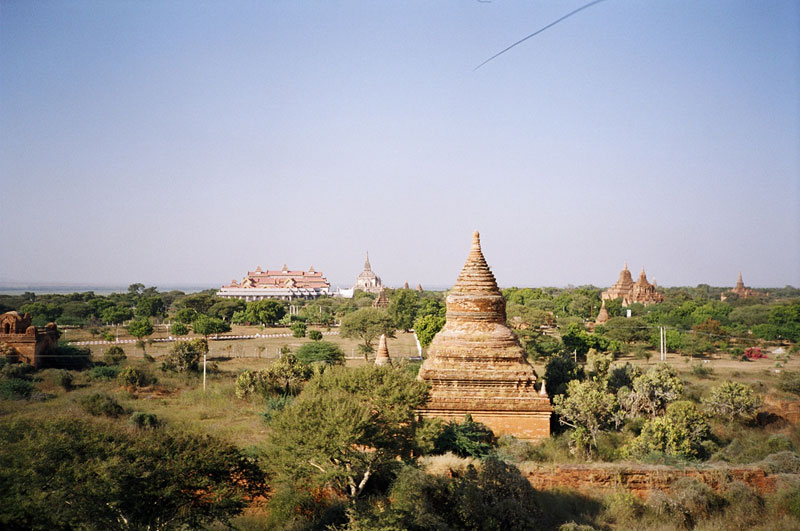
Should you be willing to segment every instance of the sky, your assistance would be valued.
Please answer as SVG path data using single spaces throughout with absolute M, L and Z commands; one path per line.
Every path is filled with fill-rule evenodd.
M 389 285 L 450 286 L 468 255 L 473 229 L 481 232 L 484 253 L 501 286 L 612 285 L 626 260 L 635 276 L 642 267 L 662 286 L 733 285 L 740 271 L 749 287 L 800 286 L 800 7 L 797 1 L 611 0 L 589 7 L 475 70 L 490 56 L 584 4 L 585 0 L 223 1 L 0 1 L 0 283 L 67 283 L 219 286 L 256 268 L 318 269 L 336 286 L 352 286 L 368 250 L 373 269 Z

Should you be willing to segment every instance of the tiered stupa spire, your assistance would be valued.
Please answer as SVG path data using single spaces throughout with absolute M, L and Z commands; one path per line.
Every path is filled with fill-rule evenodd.
M 601 307 L 595 322 L 596 325 L 600 325 L 603 324 L 609 320 L 609 315 L 605 304 L 605 300 L 602 300 Z
M 392 363 L 390 358 L 385 334 L 381 334 L 379 341 L 379 344 L 377 352 L 375 361 L 375 365 L 379 366 L 386 365 L 391 365 Z
M 539 396 L 534 387 L 537 376 L 532 366 L 526 361 L 524 352 L 516 337 L 506 325 L 505 301 L 481 250 L 479 233 L 475 231 L 467 260 L 447 298 L 446 324 L 433 340 L 428 351 L 428 356 L 419 371 L 419 378 L 430 382 L 432 387 L 429 402 L 421 412 L 423 416 L 432 416 L 450 420 L 461 420 L 468 412 L 477 421 L 485 423 L 497 434 L 506 433 L 524 439 L 534 440 L 549 435 L 549 420 L 552 409 L 547 398 Z

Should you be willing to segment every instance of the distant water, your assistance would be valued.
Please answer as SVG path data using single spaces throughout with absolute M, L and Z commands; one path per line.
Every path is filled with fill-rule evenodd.
M 98 295 L 107 295 L 113 293 L 127 293 L 129 284 L 123 285 L 64 284 L 30 283 L 0 283 L 0 295 L 20 295 L 26 292 L 32 292 L 38 294 L 62 294 L 81 293 L 91 291 Z M 168 292 L 174 290 L 179 290 L 189 294 L 209 289 L 217 289 L 222 285 L 176 285 L 156 285 L 159 292 Z M 433 291 L 445 291 L 450 289 L 453 285 L 445 285 L 433 284 L 423 286 L 423 289 Z M 335 293 L 338 287 L 348 289 L 353 286 L 337 286 L 333 285 L 330 290 Z M 386 286 L 396 288 L 402 286 Z M 413 290 L 416 286 L 410 286 Z
M 69 294 L 77 292 L 80 293 L 91 291 L 98 295 L 107 295 L 113 293 L 127 293 L 128 289 L 128 285 L 102 285 L 80 284 L 0 284 L 0 295 L 18 295 L 28 292 L 32 292 L 38 295 L 45 294 Z M 220 286 L 196 285 L 166 285 L 162 286 L 156 286 L 159 292 L 168 292 L 174 290 L 178 290 L 188 293 L 197 292 L 212 288 L 216 289 Z

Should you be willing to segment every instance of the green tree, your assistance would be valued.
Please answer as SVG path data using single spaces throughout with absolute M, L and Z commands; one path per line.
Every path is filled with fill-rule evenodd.
M 292 332 L 293 337 L 301 338 L 306 336 L 307 326 L 305 322 L 299 321 L 295 321 L 289 327 Z
M 769 322 L 777 331 L 779 336 L 794 342 L 800 342 L 800 301 L 796 300 L 790 304 L 778 306 L 771 309 L 770 313 Z
M 0 420 L 0 526 L 9 529 L 155 529 L 204 528 L 216 522 L 224 524 L 243 510 L 252 498 L 264 490 L 264 476 L 254 460 L 245 456 L 232 445 L 208 436 L 179 433 L 164 429 L 131 432 L 110 422 L 92 421 L 75 418 L 49 418 L 34 420 Z
M 355 369 L 335 367 L 312 378 L 295 401 L 274 417 L 270 423 L 271 436 L 267 442 L 268 465 L 279 482 L 290 485 L 295 489 L 312 489 L 326 486 L 351 499 L 359 498 L 372 476 L 383 474 L 399 460 L 409 458 L 414 447 L 415 410 L 424 404 L 428 395 L 427 384 L 412 377 L 404 371 L 385 366 L 368 365 Z
M 329 365 L 339 365 L 344 364 L 345 358 L 345 354 L 339 346 L 332 342 L 319 340 L 304 344 L 298 349 L 296 354 L 297 358 L 301 363 L 308 364 L 316 362 L 323 362 Z
M 363 354 L 366 361 L 368 359 L 368 355 L 374 351 L 374 342 L 379 338 L 381 334 L 385 334 L 389 338 L 393 338 L 396 327 L 390 316 L 385 311 L 374 308 L 362 308 L 344 317 L 341 322 L 340 331 L 340 337 L 358 339 L 363 343 L 359 345 L 359 349 Z
M 311 330 L 308 332 L 308 336 L 311 340 L 316 341 L 320 341 L 323 337 L 323 333 L 318 330 Z
M 426 347 L 429 346 L 436 334 L 442 329 L 446 322 L 445 318 L 438 315 L 429 314 L 417 318 L 414 323 L 414 331 L 422 347 Z
M 185 308 L 181 308 L 177 310 L 173 317 L 173 321 L 177 323 L 189 324 L 197 318 L 199 314 L 194 308 L 187 307 Z
M 664 416 L 650 419 L 644 425 L 639 435 L 625 446 L 621 452 L 623 456 L 641 459 L 652 453 L 658 453 L 670 456 L 686 458 L 695 458 L 702 457 L 705 451 L 703 444 L 710 436 L 710 427 L 702 413 L 698 410 L 694 403 L 686 401 L 680 401 L 669 404 Z
M 618 395 L 620 404 L 630 417 L 634 417 L 643 412 L 653 418 L 662 413 L 668 404 L 678 399 L 683 391 L 684 386 L 675 369 L 665 363 L 650 368 L 647 372 L 633 380 L 632 389 L 621 388 Z
M 247 307 L 246 314 L 249 321 L 255 323 L 259 323 L 265 326 L 272 326 L 285 316 L 287 312 L 285 305 L 276 300 L 264 300 L 247 303 Z
M 573 380 L 582 380 L 584 377 L 584 372 L 582 367 L 575 363 L 571 356 L 564 354 L 559 354 L 551 357 L 546 364 L 544 380 L 547 390 L 551 397 L 565 393 L 569 382 Z
M 612 317 L 603 325 L 606 337 L 626 343 L 632 343 L 640 341 L 648 341 L 651 334 L 648 324 L 644 319 L 637 317 L 628 318 L 622 317 Z
M 62 309 L 58 304 L 43 302 L 34 302 L 22 305 L 19 309 L 20 313 L 29 313 L 33 318 L 37 318 L 46 324 L 48 322 L 53 322 L 62 314 Z
M 615 396 L 607 391 L 604 384 L 595 380 L 588 380 L 584 381 L 572 380 L 567 385 L 566 394 L 553 396 L 553 409 L 559 416 L 559 422 L 574 429 L 572 440 L 582 448 L 587 448 L 591 454 L 591 448 L 597 448 L 597 435 L 601 430 L 610 426 L 614 418 L 614 414 L 617 408 L 617 401 Z
M 227 322 L 230 322 L 234 313 L 238 311 L 246 311 L 246 302 L 238 299 L 222 299 L 212 305 L 207 311 L 208 315 L 221 319 Z
M 186 296 L 177 300 L 175 304 L 179 308 L 191 308 L 201 314 L 207 314 L 210 308 L 221 299 L 213 295 L 213 293 L 200 292 Z
M 761 398 L 756 395 L 751 387 L 737 382 L 727 381 L 712 389 L 708 397 L 703 398 L 702 402 L 707 412 L 712 415 L 731 420 L 747 420 L 753 417 L 761 405 Z
M 417 306 L 419 302 L 419 298 L 416 291 L 409 289 L 396 289 L 392 297 L 387 311 L 394 322 L 396 327 L 402 330 L 407 331 L 413 327 L 417 312 Z
M 207 339 L 209 335 L 214 335 L 224 333 L 230 331 L 230 326 L 220 319 L 203 315 L 199 315 L 192 323 L 192 328 L 195 333 L 203 336 Z
M 135 313 L 137 317 L 159 317 L 165 315 L 166 310 L 163 301 L 160 297 L 157 296 L 153 297 L 142 297 L 138 300 Z
M 144 354 L 145 350 L 144 343 L 142 339 L 152 334 L 154 331 L 153 325 L 148 318 L 138 318 L 138 319 L 131 321 L 126 328 L 129 334 L 138 339 Z
M 170 332 L 176 336 L 182 336 L 188 334 L 189 330 L 186 324 L 179 322 L 172 324 Z
M 100 317 L 103 322 L 117 326 L 128 320 L 133 318 L 133 311 L 127 307 L 115 305 L 106 308 L 101 312 Z

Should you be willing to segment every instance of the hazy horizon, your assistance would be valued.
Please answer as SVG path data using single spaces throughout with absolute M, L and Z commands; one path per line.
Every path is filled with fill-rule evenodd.
M 472 230 L 480 230 L 486 259 L 501 286 L 612 285 L 626 260 L 635 278 L 642 266 L 662 286 L 733 286 L 740 271 L 748 287 L 800 286 L 800 4 L 788 0 L 765 3 L 741 1 L 603 2 L 573 16 L 474 71 L 490 55 L 586 3 L 582 1 L 408 2 L 153 2 L 81 0 L 72 2 L 0 2 L 0 284 L 220 286 L 256 267 L 321 270 L 333 285 L 351 286 L 369 250 L 373 270 L 389 285 L 451 286 L 468 254 Z

